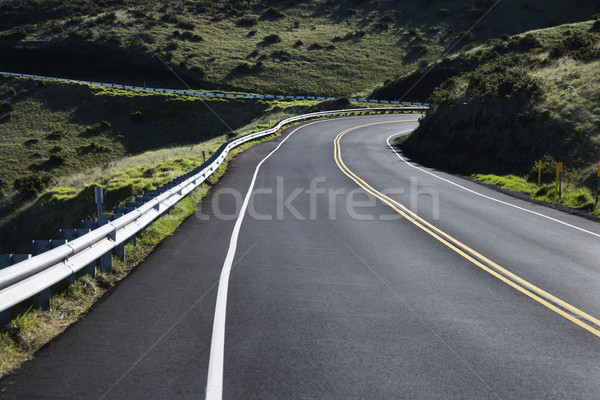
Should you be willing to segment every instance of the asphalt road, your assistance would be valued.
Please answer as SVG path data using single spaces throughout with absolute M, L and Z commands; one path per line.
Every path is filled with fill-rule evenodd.
M 596 399 L 600 397 L 600 295 L 600 227 L 596 223 L 504 195 L 474 183 L 408 162 L 385 142 L 391 136 L 412 130 L 417 124 L 415 115 L 389 115 L 318 121 L 288 130 L 283 136 L 242 153 L 204 201 L 201 209 L 82 320 L 46 347 L 16 373 L 0 381 L 2 399 L 191 399 L 208 398 L 240 399 L 363 399 L 466 399 L 555 398 Z M 254 194 L 243 205 L 252 181 Z M 230 273 L 221 274 L 229 256 Z M 243 220 L 237 219 L 244 206 Z

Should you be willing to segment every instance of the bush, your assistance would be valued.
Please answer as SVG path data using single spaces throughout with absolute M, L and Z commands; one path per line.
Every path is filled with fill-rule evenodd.
M 0 180 L 0 199 L 4 198 L 6 195 L 6 190 L 8 186 L 7 182 L 5 180 L 1 179 Z
M 418 44 L 414 46 L 414 50 L 419 53 L 422 54 L 426 54 L 428 51 L 428 47 L 423 44 Z
M 110 123 L 108 121 L 102 120 L 97 124 L 97 128 L 100 129 L 110 129 L 112 127 Z
M 45 137 L 48 139 L 51 140 L 60 140 L 66 137 L 66 132 L 62 130 L 54 130 L 52 133 Z
M 391 13 L 387 13 L 381 18 L 381 22 L 384 23 L 393 23 L 395 20 L 395 14 Z
M 189 69 L 189 71 L 190 73 L 200 77 L 204 77 L 206 75 L 206 71 L 200 66 L 195 66 Z
M 165 13 L 161 18 L 162 21 L 172 23 L 179 23 L 180 21 L 178 17 L 171 11 L 169 11 Z
M 522 68 L 511 65 L 513 60 L 509 58 L 501 58 L 499 61 L 486 64 L 469 74 L 467 78 L 468 86 L 467 93 L 470 98 L 490 96 L 522 101 L 526 103 L 541 101 L 547 91 L 541 79 L 532 76 Z
M 277 34 L 272 34 L 268 35 L 263 38 L 263 42 L 267 44 L 272 44 L 277 43 L 282 41 L 281 37 Z
M 442 8 L 437 10 L 437 16 L 442 17 L 447 17 L 451 16 L 451 13 L 449 9 Z
M 261 18 L 274 20 L 279 19 L 286 17 L 285 13 L 279 9 L 274 7 L 269 7 L 263 14 Z
M 14 106 L 9 102 L 5 101 L 0 103 L 0 113 L 6 113 L 14 111 Z
M 110 12 L 98 17 L 97 17 L 96 21 L 98 22 L 96 23 L 113 23 L 117 18 L 116 14 L 114 12 Z
M 271 53 L 271 57 L 278 60 L 283 61 L 289 61 L 291 58 L 291 54 L 288 52 L 284 50 L 279 50 Z
M 514 50 L 527 51 L 536 48 L 541 48 L 542 44 L 539 39 L 532 35 L 528 34 L 520 38 L 509 40 L 507 47 Z
M 600 50 L 597 45 L 600 36 L 597 34 L 585 32 L 576 32 L 565 38 L 553 48 L 550 53 L 550 58 L 559 58 L 563 56 L 568 55 L 577 60 L 586 62 L 595 60 L 600 58 Z
M 192 30 L 195 28 L 195 24 L 190 22 L 185 21 L 181 21 L 176 25 L 179 27 L 183 29 Z
M 542 157 L 541 180 L 542 183 L 551 183 L 555 181 L 556 177 L 556 173 L 557 161 L 550 155 L 547 154 Z M 528 182 L 537 183 L 538 179 L 539 170 L 538 161 L 535 161 L 532 167 L 528 173 L 526 178 Z
M 179 35 L 183 39 L 184 39 L 195 42 L 200 42 L 204 40 L 201 36 L 189 31 L 185 31 Z
M 19 178 L 16 179 L 13 184 L 13 188 L 20 193 L 21 197 L 25 199 L 25 200 L 29 200 L 34 198 L 52 183 L 53 179 L 49 173 L 43 172 L 38 173 Z
M 245 16 L 237 20 L 237 24 L 240 26 L 245 27 L 250 27 L 254 26 L 258 24 L 258 20 L 256 16 Z
M 130 117 L 133 121 L 138 122 L 142 121 L 144 118 L 143 112 L 138 110 L 130 114 Z
M 359 12 L 355 9 L 350 8 L 345 11 L 346 16 L 347 15 L 350 16 L 354 16 L 359 14 Z
M 465 31 L 457 34 L 457 38 L 462 40 L 469 41 L 473 40 L 474 36 L 472 32 L 470 31 Z

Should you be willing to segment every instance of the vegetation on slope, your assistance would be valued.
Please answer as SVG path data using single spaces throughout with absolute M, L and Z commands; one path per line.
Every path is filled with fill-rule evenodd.
M 330 106 L 308 101 L 266 101 L 255 99 L 203 99 L 185 96 L 107 89 L 92 86 L 2 77 L 0 81 L 0 150 L 3 155 L 0 162 L 0 252 L 30 252 L 30 239 L 45 239 L 56 236 L 59 228 L 77 227 L 82 219 L 94 217 L 93 186 L 105 186 L 105 209 L 109 210 L 190 170 L 202 163 L 202 151 L 209 157 L 223 141 L 226 134 L 238 134 L 257 128 L 273 117 Z
M 545 169 L 555 171 L 557 161 L 564 162 L 566 170 L 565 181 L 579 187 L 586 186 L 595 192 L 597 167 L 600 162 L 600 83 L 598 73 L 600 65 L 600 21 L 589 21 L 550 29 L 534 31 L 518 37 L 503 39 L 473 50 L 455 62 L 479 60 L 478 66 L 471 71 L 450 79 L 431 94 L 432 110 L 403 146 L 413 156 L 462 173 L 499 174 L 511 174 L 528 177 L 531 182 L 537 182 L 537 160 L 544 159 Z M 544 173 L 544 182 L 553 182 L 555 173 Z
M 289 0 L 175 1 L 163 3 L 152 0 L 87 1 L 77 0 L 0 0 L 0 39 L 0 69 L 68 77 L 152 85 L 181 86 L 182 82 L 171 74 L 169 67 L 193 87 L 239 89 L 264 93 L 315 94 L 346 96 L 366 93 L 382 82 L 407 73 L 434 60 L 461 38 L 462 44 L 541 27 L 580 20 L 590 16 L 597 6 L 588 2 L 568 2 L 556 0 L 534 5 L 520 0 L 504 0 L 495 5 L 493 0 L 347 0 L 343 1 L 321 0 L 298 2 Z M 485 14 L 485 19 L 466 35 L 467 30 Z
M 568 2 L 560 0 L 553 0 L 535 4 L 518 1 L 500 1 L 485 18 L 471 26 L 472 30 L 464 33 L 456 43 L 454 50 L 445 53 L 432 63 L 423 63 L 416 70 L 405 73 L 398 71 L 396 79 L 386 83 L 372 93 L 370 97 L 381 99 L 427 99 L 436 88 L 447 79 L 475 69 L 485 60 L 502 54 L 527 51 L 537 45 L 522 33 L 540 28 L 544 32 L 539 39 L 554 41 L 566 31 L 570 29 L 570 23 L 577 23 L 591 19 L 594 13 L 600 12 L 600 5 L 589 2 Z M 485 32 L 491 29 L 495 33 L 490 35 L 482 35 L 481 31 Z

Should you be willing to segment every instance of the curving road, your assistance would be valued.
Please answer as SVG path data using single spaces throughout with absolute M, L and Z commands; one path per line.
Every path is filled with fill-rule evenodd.
M 389 115 L 317 121 L 289 129 L 281 137 L 242 153 L 204 201 L 201 209 L 82 320 L 41 351 L 18 372 L 2 379 L 0 397 L 15 399 L 118 399 L 175 398 L 179 399 L 390 398 L 424 399 L 597 398 L 600 391 L 600 265 L 600 227 L 593 222 L 506 196 L 466 180 L 414 164 L 391 146 L 393 137 L 410 132 L 418 124 L 414 115 Z

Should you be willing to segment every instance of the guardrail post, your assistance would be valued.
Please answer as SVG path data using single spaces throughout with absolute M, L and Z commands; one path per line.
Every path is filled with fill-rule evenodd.
M 120 260 L 124 262 L 126 258 L 126 250 L 125 246 L 128 241 L 122 243 L 115 248 L 115 254 Z M 114 219 L 118 219 L 125 214 L 115 212 L 114 215 Z M 115 231 L 111 237 L 112 240 L 116 241 L 116 233 Z
M 0 269 L 2 269 L 28 259 L 32 256 L 29 254 L 0 254 Z
M 109 251 L 100 257 L 100 269 L 104 272 L 108 270 L 108 269 L 112 267 L 113 263 L 112 251 Z M 112 214 L 103 214 L 102 220 L 98 221 L 98 228 L 107 224 L 113 219 L 114 215 Z
M 67 240 L 32 240 L 32 254 L 35 256 L 43 253 L 59 246 L 66 244 Z M 50 309 L 51 295 L 52 293 L 51 288 L 47 288 L 37 294 L 33 298 L 33 304 L 34 308 Z
M 102 221 L 90 220 L 82 220 L 82 228 L 87 229 L 95 229 L 99 227 L 107 224 L 114 218 L 114 214 L 103 214 Z M 112 260 L 112 252 L 108 252 L 99 258 L 100 264 L 100 270 L 105 271 L 113 265 Z
M 81 228 L 77 229 L 60 229 L 59 233 L 60 239 L 73 240 L 86 234 L 91 232 L 92 228 L 83 229 L 85 228 Z M 84 274 L 88 274 L 92 278 L 96 278 L 96 263 L 92 262 L 84 267 L 82 270 Z

